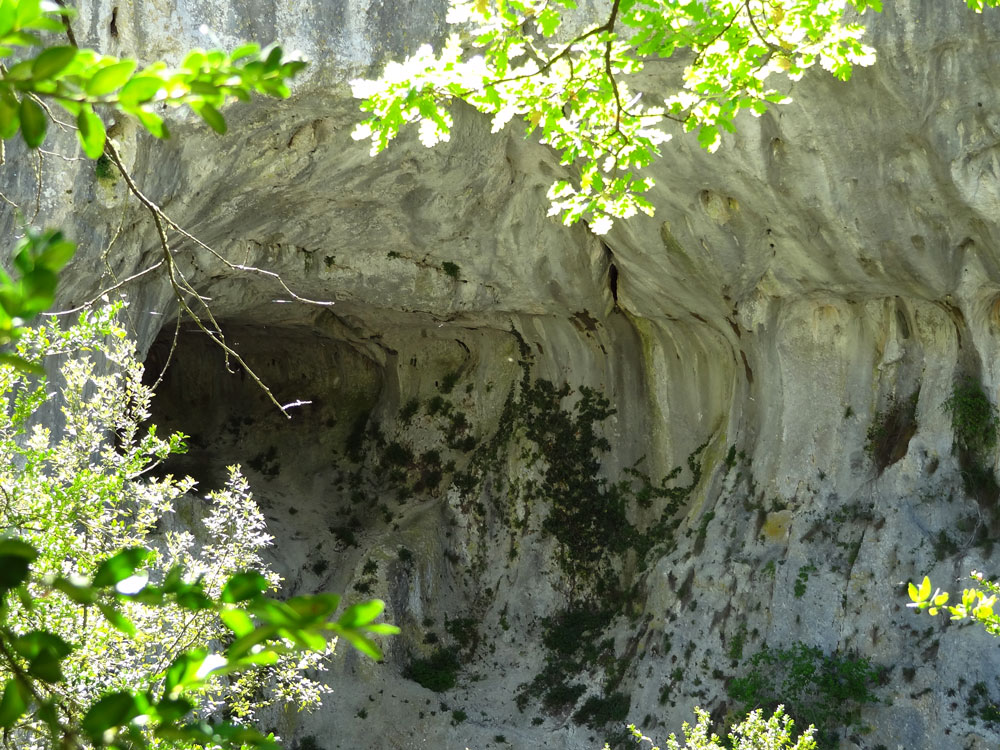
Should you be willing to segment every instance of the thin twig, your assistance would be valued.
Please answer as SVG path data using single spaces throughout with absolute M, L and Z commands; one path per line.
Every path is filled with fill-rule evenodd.
M 110 287 L 106 288 L 89 300 L 73 308 L 62 310 L 55 312 L 45 312 L 41 314 L 44 316 L 57 317 L 73 314 L 89 308 L 95 304 L 105 296 L 119 289 L 149 273 L 153 272 L 163 265 L 163 260 L 161 259 L 151 266 L 124 279 Z
M 181 315 L 176 316 L 174 332 L 170 348 L 162 368 L 155 381 L 151 386 L 150 390 L 154 391 L 158 388 L 162 381 L 170 364 L 177 347 L 181 322 Z
M 231 357 L 238 363 L 270 400 L 286 417 L 291 418 L 291 414 L 279 403 L 268 386 L 261 380 L 240 354 L 229 346 L 219 325 L 205 302 L 190 285 L 176 267 L 160 208 L 141 192 L 124 166 L 117 150 L 112 142 L 108 141 L 106 145 L 107 153 L 122 175 L 129 189 L 136 197 L 151 213 L 158 234 L 169 281 L 179 304 L 184 311 L 205 335 L 224 351 L 227 359 Z M 210 331 L 195 312 L 190 307 L 185 298 L 186 294 L 192 294 L 203 306 L 215 331 Z M 178 280 L 179 276 L 185 288 Z

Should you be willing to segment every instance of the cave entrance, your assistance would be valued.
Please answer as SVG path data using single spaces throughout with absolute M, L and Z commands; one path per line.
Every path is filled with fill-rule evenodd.
M 343 457 L 357 424 L 366 422 L 382 395 L 383 367 L 351 344 L 320 333 L 307 326 L 271 326 L 226 319 L 218 321 L 230 344 L 270 389 L 280 404 L 296 403 L 289 419 L 272 403 L 251 376 L 230 359 L 228 365 L 223 351 L 194 325 L 182 325 L 175 344 L 173 326 L 166 326 L 149 350 L 144 379 L 150 386 L 160 379 L 151 407 L 152 420 L 161 435 L 178 431 L 186 434 L 187 453 L 170 457 L 157 471 L 196 479 L 196 492 L 200 497 L 226 484 L 229 465 L 240 465 L 255 498 L 268 520 L 268 529 L 283 547 L 272 555 L 275 569 L 293 584 L 304 571 L 331 557 L 337 547 L 337 530 L 344 525 Z

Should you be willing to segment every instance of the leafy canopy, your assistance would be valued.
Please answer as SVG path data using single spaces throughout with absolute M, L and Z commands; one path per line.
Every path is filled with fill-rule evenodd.
M 719 737 L 712 732 L 709 713 L 700 708 L 695 708 L 697 723 L 693 727 L 686 721 L 683 726 L 684 745 L 681 745 L 674 734 L 669 735 L 664 750 L 763 750 L 816 750 L 817 744 L 813 738 L 814 728 L 810 727 L 796 739 L 794 721 L 784 713 L 784 707 L 779 705 L 771 717 L 764 720 L 761 709 L 752 710 L 744 720 L 735 725 L 729 735 L 727 744 L 722 744 Z M 628 730 L 639 745 L 649 746 L 649 750 L 662 750 L 653 741 L 633 725 Z M 610 750 L 606 743 L 604 750 Z
M 134 60 L 116 58 L 71 44 L 53 45 L 42 40 L 42 32 L 65 32 L 64 20 L 72 17 L 74 11 L 50 0 L 0 0 L 0 57 L 16 57 L 18 61 L 0 71 L 0 139 L 6 140 L 20 132 L 29 148 L 38 148 L 45 139 L 51 112 L 46 109 L 48 101 L 56 104 L 75 118 L 79 140 L 88 158 L 95 159 L 105 152 L 106 130 L 97 110 L 104 108 L 135 117 L 148 132 L 161 139 L 168 136 L 167 126 L 156 105 L 188 106 L 216 131 L 224 134 L 227 125 L 219 109 L 229 98 L 248 99 L 253 92 L 284 98 L 291 94 L 286 82 L 306 65 L 300 60 L 286 58 L 278 45 L 264 50 L 252 43 L 229 52 L 193 50 L 176 70 L 159 61 L 141 69 Z
M 20 367 L 0 366 L 0 609 L 0 726 L 23 747 L 141 747 L 166 743 L 185 748 L 194 744 L 272 746 L 274 741 L 249 727 L 259 708 L 279 700 L 303 708 L 315 707 L 326 688 L 305 673 L 322 668 L 338 636 L 375 659 L 382 655 L 370 635 L 398 632 L 394 627 L 376 621 L 385 606 L 378 600 L 357 603 L 336 615 L 341 599 L 328 593 L 279 601 L 272 597 L 280 581 L 259 555 L 272 542 L 260 511 L 235 466 L 227 486 L 200 499 L 193 496 L 193 480 L 151 476 L 150 469 L 183 446 L 181 434 L 162 438 L 147 423 L 152 392 L 144 385 L 134 346 L 114 320 L 114 309 L 85 314 L 77 325 L 65 331 L 54 324 L 22 333 L 19 354 L 31 362 L 41 355 L 66 355 L 53 383 L 27 376 Z M 203 527 L 172 530 L 171 518 L 183 510 Z M 207 717 L 223 708 L 232 722 L 211 722 Z M 58 407 L 59 418 L 39 418 L 46 406 Z
M 655 181 L 641 172 L 656 159 L 676 128 L 696 133 L 701 146 L 711 152 L 719 148 L 722 130 L 733 131 L 736 115 L 745 110 L 758 117 L 772 104 L 791 101 L 774 83 L 776 73 L 795 80 L 817 64 L 840 80 L 848 80 L 854 65 L 872 65 L 875 51 L 862 42 L 863 26 L 845 21 L 847 11 L 881 10 L 881 0 L 613 0 L 600 22 L 582 23 L 574 0 L 451 0 L 447 21 L 456 27 L 440 51 L 426 45 L 402 62 L 391 62 L 378 80 L 354 80 L 354 93 L 369 116 L 355 129 L 354 138 L 370 140 L 372 156 L 384 150 L 405 126 L 417 124 L 421 142 L 428 147 L 449 139 L 453 119 L 447 107 L 458 99 L 491 116 L 495 133 L 516 117 L 561 155 L 561 163 L 577 167 L 577 177 L 556 182 L 549 188 L 550 215 L 560 214 L 565 225 L 584 219 L 598 235 L 609 230 L 614 220 L 654 211 L 644 194 Z M 680 61 L 665 72 L 681 74 L 672 90 L 645 90 L 638 73 L 660 71 L 671 57 Z M 977 12 L 999 0 L 965 0 Z
M 948 604 L 951 595 L 938 589 L 933 589 L 929 577 L 925 576 L 921 584 L 908 583 L 908 592 L 911 602 L 907 606 L 935 616 L 943 610 L 951 614 L 951 620 L 958 621 L 969 619 L 976 621 L 988 632 L 995 636 L 1000 635 L 1000 614 L 993 611 L 1000 593 L 1000 584 L 989 580 L 980 572 L 972 571 L 970 575 L 979 585 L 964 589 L 961 601 L 955 605 Z
M 141 69 L 136 61 L 103 55 L 91 49 L 77 47 L 68 28 L 75 11 L 50 0 L 0 0 L 0 58 L 12 58 L 0 67 L 0 140 L 8 140 L 20 133 L 28 148 L 37 149 L 43 144 L 53 114 L 50 103 L 58 106 L 74 117 L 78 139 L 87 158 L 101 158 L 107 147 L 107 132 L 100 111 L 107 111 L 136 118 L 143 128 L 158 138 L 169 137 L 167 126 L 158 108 L 187 105 L 218 133 L 226 132 L 226 121 L 218 109 L 232 98 L 246 100 L 254 93 L 284 98 L 290 95 L 288 83 L 306 64 L 285 54 L 278 45 L 262 50 L 257 44 L 244 45 L 231 52 L 193 50 L 176 70 L 159 61 Z M 54 304 L 59 272 L 71 259 L 77 246 L 56 229 L 41 232 L 28 228 L 13 250 L 14 277 L 0 268 L 0 349 L 0 362 L 38 373 L 39 369 L 8 349 L 23 334 L 25 323 Z M 71 44 L 52 44 L 50 34 L 67 34 Z

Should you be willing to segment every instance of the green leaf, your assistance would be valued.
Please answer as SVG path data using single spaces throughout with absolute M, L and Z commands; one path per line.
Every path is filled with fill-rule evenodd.
M 720 135 L 717 127 L 712 125 L 703 125 L 698 132 L 698 137 L 699 145 L 710 152 L 714 152 L 717 148 L 720 141 Z
M 51 237 L 45 248 L 36 259 L 36 263 L 52 271 L 58 271 L 69 262 L 75 253 L 76 247 L 75 243 L 62 239 L 62 233 L 56 232 Z
M 53 583 L 53 588 L 63 593 L 75 603 L 83 605 L 89 605 L 95 603 L 98 595 L 98 591 L 92 587 L 84 585 L 79 585 L 63 577 L 59 577 Z
M 29 543 L 19 539 L 13 538 L 0 539 L 0 556 L 21 558 L 30 563 L 37 559 L 39 553 L 35 547 Z
M 163 119 L 160 115 L 143 108 L 135 110 L 132 112 L 139 120 L 145 129 L 156 138 L 163 139 L 167 138 L 169 134 Z
M 276 69 L 281 63 L 283 52 L 282 48 L 279 46 L 274 46 L 269 50 L 265 60 L 263 61 L 265 71 L 270 72 Z
M 130 111 L 139 105 L 155 99 L 164 86 L 164 82 L 161 78 L 151 75 L 138 75 L 127 82 L 119 93 L 119 102 Z M 133 112 L 137 117 L 139 112 Z
M 20 126 L 20 106 L 18 101 L 10 90 L 0 91 L 0 139 L 6 140 L 14 136 L 17 132 Z
M 276 636 L 278 628 L 274 626 L 266 625 L 267 626 L 258 627 L 245 635 L 238 638 L 227 648 L 227 655 L 232 659 L 240 659 L 258 644 L 266 641 Z
M 124 691 L 106 694 L 88 709 L 81 722 L 81 727 L 96 745 L 104 744 L 102 740 L 104 734 L 107 730 L 123 726 L 141 714 L 140 706 L 134 694 Z
M 77 53 L 77 48 L 72 46 L 55 46 L 46 49 L 34 59 L 32 66 L 32 79 L 52 79 L 72 62 Z
M 353 647 L 376 661 L 381 661 L 383 657 L 381 650 L 374 642 L 355 631 L 347 631 L 342 633 L 343 637 L 348 640 Z
M 192 702 L 185 698 L 165 698 L 156 705 L 157 713 L 161 722 L 168 723 L 174 722 L 182 718 L 193 710 L 195 706 Z
M 551 37 L 557 30 L 561 23 L 561 15 L 559 11 L 551 7 L 545 7 L 537 18 L 538 27 L 544 37 Z
M 233 50 L 230 55 L 230 61 L 235 62 L 241 59 L 255 55 L 260 52 L 260 46 L 253 43 L 240 46 Z
M 181 67 L 197 74 L 206 63 L 206 56 L 204 52 L 200 50 L 192 50 L 187 55 L 181 65 Z
M 10 67 L 4 77 L 9 80 L 17 82 L 30 80 L 32 76 L 32 65 L 33 61 L 29 59 L 21 61 Z M 28 90 L 32 87 L 27 86 Z
M 242 637 L 253 631 L 254 627 L 251 619 L 245 611 L 238 609 L 225 609 L 218 614 L 223 623 L 238 637 Z
M 195 649 L 180 654 L 171 664 L 166 671 L 164 685 L 164 695 L 170 698 L 177 698 L 184 689 L 197 681 L 196 676 L 198 671 L 206 656 L 206 651 L 202 649 Z
M 232 575 L 223 588 L 220 599 L 225 603 L 231 604 L 256 598 L 262 594 L 268 587 L 267 579 L 262 575 L 254 571 L 248 571 Z
M 29 96 L 25 95 L 22 99 L 20 105 L 20 122 L 22 135 L 25 142 L 32 149 L 38 148 L 45 138 L 48 123 L 48 119 L 41 107 Z
M 919 596 L 919 601 L 925 601 L 930 597 L 932 585 L 928 576 L 925 576 L 920 585 L 918 594 Z
M 401 631 L 399 627 L 386 623 L 373 623 L 364 627 L 365 629 L 371 633 L 385 635 L 392 635 L 399 634 Z
M 15 22 L 16 26 L 22 27 L 35 21 L 41 14 L 41 5 L 40 0 L 21 0 L 16 4 Z
M 297 647 L 303 650 L 320 652 L 325 650 L 327 646 L 327 639 L 321 635 L 304 629 L 296 629 L 282 633 L 295 643 Z
M 294 597 L 285 603 L 294 610 L 302 618 L 304 623 L 310 623 L 326 619 L 334 613 L 340 602 L 340 597 L 334 594 L 319 594 L 306 596 Z
M 27 580 L 30 564 L 36 559 L 38 554 L 34 547 L 27 543 L 17 539 L 2 539 L 0 543 L 0 596 Z M 4 360 L 5 356 L 21 360 L 16 355 L 5 353 L 0 355 L 0 363 Z M 11 362 L 4 362 L 13 366 L 17 369 L 24 370 Z
M 93 587 L 102 588 L 111 587 L 133 575 L 138 567 L 148 560 L 152 552 L 146 549 L 138 547 L 134 547 L 123 550 L 112 557 L 102 562 L 94 576 L 92 583 Z
M 212 599 L 205 595 L 200 585 L 190 585 L 175 594 L 175 600 L 178 606 L 191 611 L 198 611 L 210 609 L 215 609 L 216 605 Z
M 227 130 L 225 120 L 221 113 L 211 104 L 205 101 L 200 102 L 193 102 L 191 105 L 192 109 L 214 130 L 219 134 L 225 134 Z
M 49 729 L 53 737 L 58 737 L 60 730 L 59 720 L 56 706 L 56 702 L 53 698 L 44 702 L 35 709 L 35 714 Z
M 50 632 L 39 630 L 34 630 L 15 639 L 12 644 L 15 650 L 28 661 L 28 673 L 33 676 L 45 682 L 53 683 L 63 681 L 63 677 L 60 666 L 60 661 L 71 653 L 72 647 L 60 637 Z
M 105 128 L 101 119 L 88 104 L 81 108 L 77 118 L 78 132 L 78 137 L 85 153 L 89 159 L 98 159 L 104 152 L 106 133 Z
M 128 81 L 136 67 L 136 62 L 132 60 L 124 60 L 104 67 L 97 71 L 86 84 L 85 91 L 89 97 L 100 97 L 108 94 L 122 86 Z M 120 95 L 120 99 L 127 98 L 140 101 L 153 97 L 160 88 L 159 79 L 154 79 L 157 83 L 154 89 L 151 82 L 144 88 L 140 85 L 135 88 L 127 95 L 124 88 Z M 137 98 L 146 91 L 151 91 L 147 97 Z
M 29 697 L 30 695 L 18 678 L 12 678 L 7 680 L 0 703 L 0 728 L 7 729 L 13 726 L 16 722 L 27 710 Z
M 54 301 L 58 278 L 56 274 L 44 267 L 37 267 L 22 278 L 19 285 L 22 290 L 23 298 L 20 310 L 21 317 L 31 317 L 51 307 Z
M 9 366 L 21 372 L 28 374 L 41 376 L 45 375 L 45 371 L 43 367 L 37 363 L 25 359 L 17 355 L 6 352 L 0 352 L 0 364 Z M 8 571 L 8 563 L 0 556 L 0 593 L 5 589 L 5 575 L 9 572 L 13 573 L 14 569 Z M 27 568 L 27 564 L 24 568 L 26 577 Z
M 2 0 L 0 3 L 0 38 L 10 32 L 14 25 L 17 6 L 16 0 Z
M 381 600 L 375 599 L 354 605 L 345 610 L 338 620 L 338 625 L 344 628 L 354 629 L 365 626 L 371 623 L 384 611 L 385 603 Z
M 118 610 L 108 605 L 101 603 L 97 603 L 98 608 L 111 625 L 121 632 L 131 637 L 136 636 L 136 629 L 133 623 Z

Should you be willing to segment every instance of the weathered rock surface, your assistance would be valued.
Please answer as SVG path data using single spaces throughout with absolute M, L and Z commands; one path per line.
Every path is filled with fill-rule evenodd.
M 229 108 L 230 135 L 219 139 L 189 119 L 176 122 L 172 141 L 157 144 L 124 122 L 114 128 L 137 182 L 176 222 L 232 262 L 278 272 L 296 293 L 334 306 L 298 304 L 268 277 L 233 270 L 180 235 L 171 236 L 183 272 L 207 298 L 230 338 L 283 403 L 308 400 L 285 421 L 245 375 L 226 373 L 221 355 L 186 325 L 160 393 L 159 419 L 192 435 L 192 453 L 178 466 L 210 486 L 228 463 L 242 461 L 279 540 L 274 554 L 291 588 L 381 596 L 405 634 L 389 643 L 387 662 L 375 666 L 345 648 L 328 673 L 335 692 L 315 716 L 289 712 L 270 720 L 304 748 L 594 748 L 615 726 L 591 729 L 571 717 L 591 696 L 625 694 L 628 719 L 661 736 L 680 727 L 694 705 L 731 710 L 725 688 L 760 648 L 805 643 L 830 653 L 861 654 L 890 668 L 879 699 L 843 737 L 844 748 L 988 748 L 1000 743 L 997 725 L 968 717 L 977 682 L 999 703 L 997 644 L 981 632 L 948 627 L 906 611 L 904 583 L 928 572 L 941 585 L 998 562 L 991 543 L 1000 526 L 995 492 L 964 480 L 945 401 L 966 377 L 979 381 L 995 403 L 1000 385 L 1000 106 L 997 96 L 1000 14 L 973 15 L 956 0 L 903 0 L 869 23 L 880 61 L 845 85 L 815 73 L 792 87 L 796 102 L 742 125 L 714 156 L 679 136 L 656 169 L 655 216 L 620 224 L 604 240 L 546 219 L 545 190 L 561 169 L 548 150 L 509 134 L 493 138 L 484 118 L 459 110 L 451 142 L 431 152 L 408 140 L 374 160 L 349 135 L 358 116 L 346 82 L 442 32 L 442 3 L 154 2 L 81 1 L 77 37 L 112 53 L 173 59 L 185 47 L 213 44 L 197 31 L 205 23 L 223 44 L 279 39 L 315 61 L 287 103 L 262 102 Z M 37 220 L 67 227 L 83 248 L 68 272 L 66 305 L 79 303 L 156 262 L 160 252 L 152 222 L 119 180 L 97 179 L 92 165 L 43 157 Z M 622 545 L 597 574 L 632 592 L 616 617 L 576 635 L 603 652 L 576 678 L 585 691 L 566 703 L 515 700 L 549 655 L 543 622 L 583 596 L 589 583 L 551 522 L 560 502 L 594 513 L 599 535 Z M 155 271 L 124 286 L 130 321 L 153 366 L 163 364 L 178 308 L 162 275 Z M 522 377 L 573 387 L 562 408 L 570 412 L 584 385 L 605 395 L 616 413 L 594 423 L 611 451 L 587 440 L 586 419 L 558 433 L 559 415 Z M 412 662 L 454 644 L 462 661 L 457 686 L 438 695 L 413 681 Z M 655 484 L 677 465 L 684 469 L 650 503 L 585 475 L 581 454 L 600 457 L 600 476 L 615 484 L 634 466 Z M 33 213 L 37 172 L 17 147 L 10 147 L 3 192 Z M 625 502 L 624 523 L 609 525 L 593 498 Z M 71 133 L 56 137 L 52 150 L 74 154 Z M 655 524 L 673 501 L 676 524 Z

